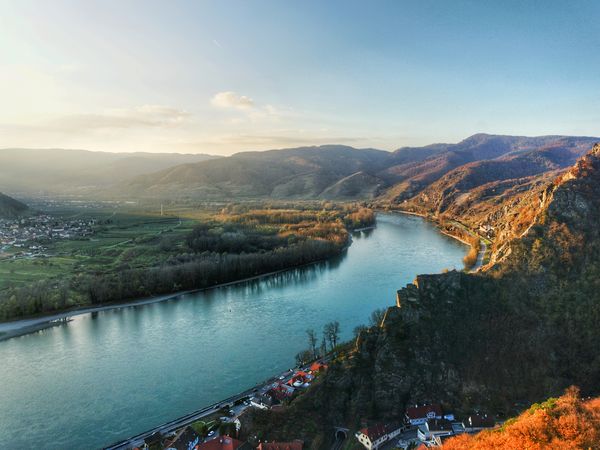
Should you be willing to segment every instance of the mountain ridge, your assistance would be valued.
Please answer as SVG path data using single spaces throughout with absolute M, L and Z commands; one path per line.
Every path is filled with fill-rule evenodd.
M 367 200 L 380 199 L 394 205 L 409 199 L 452 170 L 472 162 L 492 159 L 521 152 L 539 150 L 543 147 L 560 142 L 572 140 L 571 148 L 580 148 L 592 142 L 595 138 L 558 136 L 526 137 L 477 134 L 455 144 L 434 144 L 423 147 L 404 147 L 391 152 L 369 148 L 361 149 L 338 145 L 316 146 L 254 152 L 241 152 L 222 159 L 172 167 L 153 174 L 146 174 L 132 179 L 119 186 L 124 190 L 130 189 L 140 195 L 147 193 L 154 195 L 180 195 L 190 197 L 201 195 L 208 198 L 223 199 L 238 196 L 249 198 L 312 199 L 344 199 Z M 352 189 L 334 189 L 337 182 L 356 175 Z M 357 184 L 360 172 L 366 184 L 362 188 Z

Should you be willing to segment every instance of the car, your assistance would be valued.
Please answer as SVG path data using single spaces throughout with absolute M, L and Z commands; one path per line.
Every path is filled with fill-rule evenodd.
M 286 376 L 282 375 L 279 377 L 279 380 L 283 380 L 285 377 Z
M 208 435 L 206 436 L 211 437 L 215 435 L 215 431 L 213 430 L 211 430 L 208 434 Z

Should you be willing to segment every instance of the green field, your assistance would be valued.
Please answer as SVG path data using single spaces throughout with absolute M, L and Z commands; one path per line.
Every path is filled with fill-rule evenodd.
M 0 289 L 27 284 L 39 280 L 77 273 L 105 273 L 124 268 L 143 267 L 156 264 L 179 250 L 183 249 L 185 236 L 198 221 L 193 218 L 180 218 L 176 216 L 163 216 L 141 212 L 116 212 L 112 210 L 65 209 L 51 212 L 54 216 L 66 219 L 93 219 L 97 221 L 93 236 L 88 238 L 59 240 L 47 245 L 47 257 L 28 258 L 24 256 L 13 260 L 10 253 L 0 260 Z

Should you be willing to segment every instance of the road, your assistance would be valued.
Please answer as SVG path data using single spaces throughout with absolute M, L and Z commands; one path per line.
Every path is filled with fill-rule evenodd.
M 278 377 L 271 378 L 256 386 L 236 395 L 166 423 L 132 437 L 116 443 L 104 448 L 104 450 L 127 450 L 134 447 L 143 445 L 144 441 L 153 435 L 159 432 L 164 435 L 175 431 L 213 413 L 227 404 L 231 406 L 234 402 L 259 393 L 264 393 L 269 389 L 271 384 L 277 381 L 287 381 L 291 377 L 292 371 L 287 371 Z M 230 419 L 236 419 L 248 406 L 240 405 L 234 408 L 235 416 Z M 215 434 L 209 440 L 216 438 L 219 434 Z
M 475 272 L 479 270 L 482 267 L 486 251 L 487 251 L 487 247 L 486 243 L 482 240 L 480 242 L 480 248 L 475 265 L 472 268 L 470 272 Z

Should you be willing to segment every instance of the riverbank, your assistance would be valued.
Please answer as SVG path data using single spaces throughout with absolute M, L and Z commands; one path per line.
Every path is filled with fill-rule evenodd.
M 22 336 L 66 323 L 73 317 L 86 314 L 114 309 L 138 306 L 170 300 L 185 295 L 238 284 L 260 279 L 281 273 L 325 262 L 334 257 L 339 257 L 349 248 L 352 243 L 351 233 L 376 229 L 376 224 L 371 226 L 348 230 L 349 234 L 347 243 L 340 249 L 339 253 L 331 257 L 296 266 L 289 267 L 233 281 L 218 284 L 208 287 L 175 292 L 158 296 L 143 297 L 122 302 L 102 304 L 95 306 L 83 306 L 51 314 L 25 318 L 12 321 L 0 322 L 0 342 L 12 338 Z
M 57 326 L 67 323 L 74 317 L 81 315 L 98 312 L 116 309 L 139 306 L 161 302 L 177 298 L 186 295 L 239 284 L 260 279 L 293 270 L 299 269 L 328 261 L 328 259 L 314 261 L 306 264 L 282 269 L 234 281 L 218 284 L 208 287 L 176 292 L 159 296 L 152 296 L 124 302 L 106 304 L 95 306 L 81 307 L 53 314 L 0 323 L 0 342 L 9 339 L 21 336 Z M 348 244 L 342 248 L 341 253 L 335 256 L 340 256 L 351 244 L 351 239 Z
M 412 281 L 417 273 L 438 273 L 447 267 L 459 266 L 465 251 L 464 246 L 441 235 L 433 224 L 398 214 L 380 214 L 375 231 L 352 234 L 353 242 L 343 256 L 305 269 L 292 271 L 257 281 L 185 296 L 181 301 L 167 301 L 138 308 L 125 308 L 77 317 L 68 325 L 0 343 L 0 376 L 4 387 L 0 411 L 0 448 L 9 444 L 17 448 L 27 448 L 33 442 L 49 442 L 48 448 L 98 448 L 149 429 L 226 398 L 290 368 L 295 355 L 307 347 L 306 328 L 313 328 L 319 335 L 325 324 L 337 320 L 340 324 L 340 340 L 349 339 L 355 326 L 367 323 L 373 310 L 393 305 L 396 288 Z M 31 423 L 43 423 L 45 427 L 31 427 Z
M 444 235 L 454 239 L 462 243 L 471 247 L 472 244 L 458 236 L 452 234 L 444 230 L 440 227 L 440 223 L 436 220 L 427 215 L 408 211 L 400 210 L 393 210 L 393 212 L 420 217 L 433 223 L 436 225 L 440 233 Z

